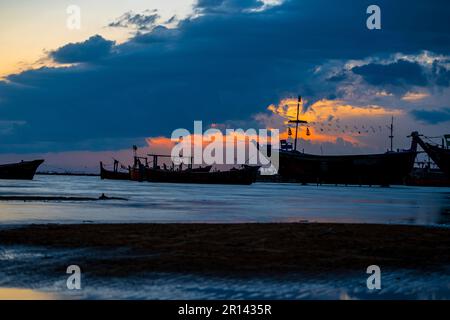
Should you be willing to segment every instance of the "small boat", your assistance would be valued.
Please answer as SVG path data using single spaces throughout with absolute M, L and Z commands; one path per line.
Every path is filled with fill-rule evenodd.
M 189 167 L 183 171 L 181 168 L 168 168 L 165 166 L 161 167 L 157 165 L 158 161 L 157 162 L 158 157 L 169 157 L 171 156 L 159 155 L 148 155 L 153 157 L 153 165 L 151 168 L 148 164 L 147 158 L 135 157 L 135 164 L 130 170 L 130 174 L 131 180 L 138 181 L 142 181 L 166 183 L 210 184 L 248 185 L 249 185 L 255 182 L 259 171 L 260 166 L 254 166 L 244 165 L 239 168 L 233 168 L 227 171 L 211 171 L 212 166 L 193 168 Z M 145 164 L 141 163 L 143 158 L 145 160 Z
M 110 170 L 105 169 L 102 162 L 100 162 L 100 175 L 101 179 L 120 180 L 130 180 L 130 175 L 129 171 L 127 172 L 122 172 L 118 170 L 118 161 L 117 163 L 115 159 L 114 165 L 114 169 L 112 171 Z
M 241 168 L 234 168 L 228 171 L 209 171 L 211 172 L 184 170 L 180 171 L 176 170 L 168 170 L 149 168 L 144 167 L 138 168 L 132 168 L 133 173 L 131 175 L 132 179 L 138 181 L 142 181 L 168 183 L 211 184 L 249 185 L 255 182 L 258 173 L 259 167 L 253 166 L 244 166 Z
M 32 180 L 38 168 L 45 160 L 34 160 L 32 161 L 22 161 L 18 163 L 4 164 L 0 166 L 0 179 L 7 179 L 28 180 Z
M 449 178 L 450 176 L 450 151 L 448 141 L 446 146 L 443 142 L 442 146 L 435 145 L 424 141 L 421 137 L 418 132 L 413 132 L 411 135 L 412 139 L 418 143 L 422 148 L 436 164 Z
M 172 156 L 164 155 L 148 155 L 153 157 L 153 164 L 151 167 L 147 157 L 138 157 L 136 153 L 136 149 L 134 146 L 134 165 L 126 171 L 119 171 L 120 161 L 114 160 L 113 170 L 109 170 L 105 168 L 102 162 L 100 162 L 100 179 L 123 180 L 142 181 L 153 182 L 211 184 L 222 184 L 249 185 L 256 181 L 258 173 L 259 167 L 245 165 L 238 169 L 234 168 L 227 171 L 212 171 L 212 165 L 194 168 L 190 165 L 186 168 L 182 170 L 181 166 L 176 168 L 173 166 L 169 169 L 164 163 L 162 167 L 158 165 L 158 158 L 169 158 Z

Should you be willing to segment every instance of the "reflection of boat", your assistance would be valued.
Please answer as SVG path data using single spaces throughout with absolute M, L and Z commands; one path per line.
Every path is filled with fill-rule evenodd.
M 32 180 L 38 168 L 45 160 L 34 160 L 32 161 L 23 161 L 19 163 L 6 164 L 0 165 L 0 179 L 9 179 L 28 180 Z
M 130 170 L 130 175 L 132 180 L 139 181 L 170 183 L 184 183 L 207 184 L 224 184 L 245 185 L 249 185 L 255 182 L 259 167 L 244 165 L 240 168 L 236 169 L 236 168 L 226 171 L 211 171 L 211 166 L 196 168 L 189 167 L 183 171 L 181 168 L 167 168 L 165 165 L 161 168 L 158 164 L 158 157 L 169 157 L 171 156 L 159 155 L 149 155 L 153 157 L 153 166 L 150 167 L 146 158 L 139 157 L 135 157 L 135 164 Z M 145 159 L 145 164 L 142 163 L 141 159 Z
M 130 173 L 128 172 L 122 172 L 118 170 L 118 163 L 115 159 L 114 166 L 114 167 L 113 171 L 105 169 L 102 162 L 100 162 L 100 175 L 101 179 L 121 180 L 130 180 Z
M 421 137 L 418 132 L 414 132 L 411 134 L 413 141 L 419 144 L 440 169 L 450 177 L 450 154 L 449 143 L 450 137 L 446 135 L 446 143 L 443 142 L 442 146 L 433 145 L 433 144 L 425 142 Z
M 415 167 L 411 173 L 406 180 L 406 185 L 411 186 L 438 187 L 450 187 L 450 177 L 449 177 L 439 169 L 431 168 L 429 165 L 428 167 L 420 168 Z
M 345 155 L 328 156 L 307 154 L 297 151 L 297 133 L 299 124 L 306 124 L 307 122 L 303 120 L 299 120 L 299 111 L 301 100 L 299 96 L 299 102 L 297 106 L 297 119 L 288 122 L 296 124 L 295 133 L 295 142 L 294 146 L 285 140 L 281 140 L 281 147 L 279 151 L 279 174 L 283 180 L 294 181 L 303 183 L 334 184 L 380 185 L 404 184 L 406 178 L 412 170 L 417 153 L 417 143 L 413 141 L 410 149 L 395 152 L 392 145 L 393 135 L 393 123 L 390 127 L 391 151 L 381 154 Z

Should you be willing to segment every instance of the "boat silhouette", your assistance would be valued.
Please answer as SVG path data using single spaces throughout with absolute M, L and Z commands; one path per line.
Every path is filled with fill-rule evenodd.
M 283 179 L 303 183 L 332 184 L 377 185 L 386 186 L 396 184 L 404 184 L 407 177 L 412 171 L 417 153 L 415 147 L 410 148 L 412 149 L 395 152 L 388 152 L 380 154 L 345 155 L 329 156 L 315 155 L 303 153 L 296 151 L 291 151 L 279 150 L 279 162 L 280 163 L 279 174 Z
M 412 132 L 411 136 L 413 140 L 422 147 L 422 148 L 436 164 L 450 179 L 450 152 L 449 145 L 445 146 L 444 143 L 440 146 L 426 142 L 422 139 L 420 134 L 417 132 Z
M 22 161 L 18 163 L 4 164 L 0 165 L 0 179 L 7 179 L 28 180 L 32 180 L 38 168 L 45 160 L 34 160 L 32 161 Z
M 169 167 L 165 165 L 159 167 L 158 162 L 158 158 L 169 158 L 172 156 L 166 155 L 149 154 L 148 156 L 152 157 L 152 166 L 150 166 L 147 157 L 141 157 L 137 156 L 135 148 L 134 161 L 133 166 L 129 166 L 126 171 L 119 171 L 119 162 L 115 159 L 113 170 L 107 170 L 100 161 L 100 175 L 101 179 L 121 180 L 129 180 L 143 182 L 177 183 L 200 184 L 221 184 L 244 185 L 249 185 L 255 182 L 258 174 L 259 166 L 255 166 L 243 165 L 239 168 L 235 168 L 225 171 L 213 170 L 211 165 L 194 168 L 190 165 L 184 169 L 179 165 L 176 169 L 175 166 Z
M 142 181 L 166 183 L 210 184 L 250 185 L 255 182 L 259 171 L 259 166 L 242 165 L 240 168 L 233 168 L 226 171 L 212 170 L 212 166 L 193 168 L 189 165 L 184 171 L 181 167 L 175 168 L 173 165 L 170 169 L 164 165 L 162 167 L 158 165 L 158 158 L 163 157 L 171 157 L 166 155 L 161 155 L 149 154 L 153 159 L 153 165 L 149 166 L 147 158 L 135 157 L 134 165 L 130 169 L 131 180 L 138 181 Z M 141 159 L 145 159 L 143 164 Z
M 288 121 L 296 125 L 295 130 L 294 146 L 285 140 L 281 140 L 279 152 L 279 168 L 278 173 L 282 180 L 304 183 L 331 184 L 381 185 L 386 186 L 396 184 L 403 184 L 411 172 L 414 166 L 415 159 L 417 155 L 417 142 L 413 139 L 410 149 L 393 151 L 393 117 L 390 127 L 390 134 L 391 148 L 388 152 L 380 154 L 338 155 L 317 155 L 309 154 L 297 151 L 297 139 L 298 126 L 302 124 L 307 124 L 307 121 L 299 119 L 300 104 L 303 101 L 299 95 L 298 99 L 296 120 Z

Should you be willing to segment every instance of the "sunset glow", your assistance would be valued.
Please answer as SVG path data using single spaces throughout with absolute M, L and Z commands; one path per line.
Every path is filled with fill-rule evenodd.
M 335 142 L 338 137 L 353 144 L 363 144 L 360 139 L 361 137 L 369 134 L 381 124 L 387 123 L 390 116 L 400 116 L 404 113 L 402 110 L 390 109 L 375 105 L 367 106 L 355 106 L 347 104 L 343 101 L 322 99 L 312 104 L 306 108 L 301 105 L 299 118 L 308 122 L 308 124 L 302 125 L 298 134 L 298 137 L 305 140 L 309 140 L 314 143 Z M 268 110 L 285 119 L 286 127 L 289 120 L 295 120 L 297 111 L 297 99 L 288 98 L 280 101 L 279 105 L 269 105 Z M 286 130 L 280 135 L 285 139 L 289 137 Z M 292 131 L 293 125 L 290 125 Z M 306 134 L 308 130 L 310 135 Z

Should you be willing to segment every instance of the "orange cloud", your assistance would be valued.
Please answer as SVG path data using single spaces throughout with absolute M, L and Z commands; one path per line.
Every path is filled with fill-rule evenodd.
M 407 92 L 402 98 L 402 100 L 410 102 L 413 102 L 421 100 L 426 98 L 429 97 L 429 94 L 425 93 L 409 92 Z
M 333 142 L 340 138 L 353 144 L 362 144 L 359 138 L 368 134 L 372 131 L 375 131 L 376 123 L 386 122 L 386 117 L 402 115 L 403 111 L 396 109 L 387 109 L 377 105 L 361 106 L 356 106 L 348 104 L 340 100 L 331 100 L 323 99 L 314 103 L 307 108 L 301 105 L 299 118 L 308 122 L 308 124 L 302 125 L 299 132 L 298 137 L 302 139 L 309 140 L 314 143 Z M 268 110 L 284 119 L 284 124 L 288 127 L 288 120 L 296 120 L 297 110 L 297 99 L 282 99 L 278 105 L 269 105 Z M 280 134 L 283 139 L 289 138 L 287 131 Z M 294 125 L 289 125 L 294 138 L 295 132 Z
M 258 135 L 258 131 L 248 131 L 235 129 L 233 132 L 222 132 L 222 136 L 216 137 L 210 133 L 205 132 L 203 135 L 191 134 L 183 137 L 183 141 L 190 143 L 192 147 L 201 145 L 203 148 L 207 146 L 218 139 L 224 146 L 228 142 L 233 142 L 235 145 L 237 142 L 244 143 L 240 146 L 247 145 L 252 141 L 257 141 L 262 144 L 270 143 L 270 138 L 263 135 Z M 171 140 L 171 138 L 161 136 L 159 137 L 151 137 L 146 139 L 148 145 L 148 149 L 153 153 L 166 154 L 170 155 L 173 147 L 180 141 Z
M 404 114 L 401 110 L 384 108 L 376 105 L 362 106 L 356 106 L 345 103 L 340 100 L 332 100 L 322 99 L 312 104 L 306 109 L 301 106 L 300 111 L 300 119 L 308 121 L 308 125 L 302 125 L 299 129 L 298 138 L 316 143 L 335 143 L 338 138 L 354 145 L 365 146 L 361 139 L 368 136 L 382 124 L 384 129 L 389 117 Z M 260 114 L 256 115 L 255 119 L 265 124 L 267 129 L 280 128 L 280 139 L 289 139 L 287 127 L 291 127 L 292 139 L 295 132 L 294 124 L 289 125 L 288 121 L 296 118 L 297 104 L 297 99 L 282 99 L 278 105 L 270 105 L 267 109 L 272 111 L 273 115 Z M 152 153 L 170 154 L 171 150 L 177 142 L 167 137 L 154 137 L 146 139 Z M 241 132 L 229 133 L 227 137 L 222 124 L 213 124 L 210 128 L 222 129 L 223 139 L 232 137 L 238 141 L 245 141 L 260 140 L 258 136 Z M 192 134 L 183 138 L 190 141 L 193 146 L 200 142 L 204 148 L 213 141 L 211 133 L 200 137 Z M 278 120 L 272 116 L 278 116 Z M 264 144 L 264 140 L 259 142 Z

